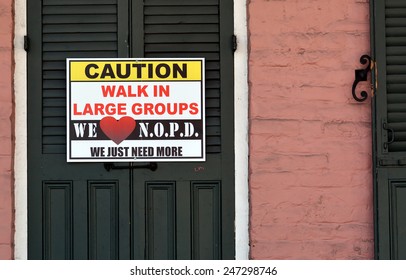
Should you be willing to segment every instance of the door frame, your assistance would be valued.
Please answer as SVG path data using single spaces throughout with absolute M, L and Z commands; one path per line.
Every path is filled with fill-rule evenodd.
M 244 260 L 249 258 L 249 212 L 248 157 L 249 152 L 248 143 L 249 124 L 248 119 L 248 51 L 247 46 L 248 40 L 247 33 L 246 0 L 234 1 L 234 33 L 237 37 L 238 46 L 234 56 L 234 91 L 235 129 L 234 133 L 235 145 L 235 241 L 236 259 Z M 24 48 L 24 37 L 26 33 L 26 0 L 15 0 L 14 58 L 15 60 L 14 83 L 15 119 L 14 183 L 15 215 L 14 255 L 16 259 L 26 260 L 28 255 L 27 204 L 27 66 L 27 57 Z

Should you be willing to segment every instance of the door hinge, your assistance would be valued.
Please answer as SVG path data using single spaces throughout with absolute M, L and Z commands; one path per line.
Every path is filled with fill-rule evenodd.
M 235 52 L 237 49 L 237 36 L 236 35 L 232 35 L 232 41 L 233 51 Z
M 28 52 L 29 50 L 29 39 L 27 35 L 25 35 L 24 38 L 24 46 L 23 46 L 25 51 Z
M 389 144 L 393 143 L 395 139 L 395 134 L 393 129 L 388 126 L 386 119 L 382 119 L 382 130 L 383 148 L 382 152 L 384 153 L 388 153 L 389 151 Z

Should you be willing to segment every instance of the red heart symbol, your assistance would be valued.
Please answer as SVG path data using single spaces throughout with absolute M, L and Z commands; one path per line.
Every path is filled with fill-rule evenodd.
M 132 133 L 135 128 L 136 124 L 136 121 L 132 118 L 127 116 L 123 117 L 119 120 L 117 120 L 113 117 L 109 116 L 108 117 L 104 117 L 100 122 L 100 126 L 101 130 L 105 133 L 105 135 L 113 141 L 118 145 L 119 144 L 124 140 Z

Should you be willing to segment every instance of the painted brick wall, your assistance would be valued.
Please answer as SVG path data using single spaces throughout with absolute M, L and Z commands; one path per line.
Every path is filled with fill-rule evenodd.
M 13 52 L 12 48 L 13 32 L 13 0 L 0 0 L 0 259 L 13 259 L 13 237 L 14 233 L 13 224 L 13 160 L 13 105 L 13 92 L 12 88 L 13 78 Z
M 363 67 L 358 61 L 362 54 L 369 53 L 369 3 L 365 0 L 250 0 L 248 8 L 250 42 L 249 63 L 250 103 L 250 221 L 251 259 L 373 259 L 372 151 L 370 102 L 360 104 L 351 98 L 351 88 L 354 78 L 354 69 Z

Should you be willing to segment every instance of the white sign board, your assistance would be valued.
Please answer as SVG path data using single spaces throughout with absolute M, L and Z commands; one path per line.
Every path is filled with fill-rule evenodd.
M 106 162 L 111 161 L 120 162 L 165 161 L 205 161 L 205 112 L 204 59 L 134 59 L 67 59 L 67 162 Z

